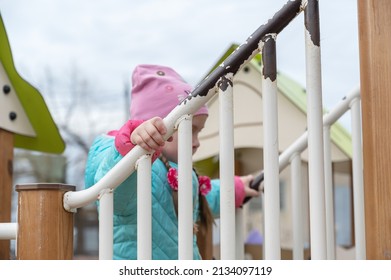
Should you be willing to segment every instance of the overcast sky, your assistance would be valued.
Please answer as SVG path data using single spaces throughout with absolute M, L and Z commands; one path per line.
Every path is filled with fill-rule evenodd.
M 129 81 L 132 70 L 137 64 L 144 63 L 162 64 L 172 66 L 192 85 L 196 85 L 232 43 L 242 43 L 261 25 L 274 15 L 287 1 L 283 0 L 187 0 L 146 0 L 140 1 L 118 0 L 0 0 L 0 10 L 8 35 L 17 70 L 23 77 L 38 88 L 44 79 L 45 69 L 50 68 L 57 75 L 69 75 L 71 68 L 76 66 L 81 73 L 94 83 L 94 87 L 109 98 L 123 92 L 125 82 Z M 319 0 L 320 12 L 321 42 L 324 107 L 330 109 L 359 83 L 359 65 L 357 19 L 357 0 Z M 305 87 L 305 73 L 303 15 L 299 15 L 277 38 L 278 55 L 278 70 L 294 79 Z

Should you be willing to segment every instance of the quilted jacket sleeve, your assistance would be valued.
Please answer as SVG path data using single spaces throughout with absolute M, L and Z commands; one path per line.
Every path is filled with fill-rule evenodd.
M 85 184 L 86 188 L 90 187 L 96 183 L 104 177 L 123 157 L 117 150 L 114 143 L 114 136 L 102 135 L 95 140 L 90 149 L 87 161 L 85 176 Z M 137 175 L 134 171 L 125 181 L 118 186 L 114 192 L 114 214 L 119 215 L 126 215 L 134 210 L 133 208 L 135 203 L 131 203 L 129 202 L 136 199 L 136 181 Z

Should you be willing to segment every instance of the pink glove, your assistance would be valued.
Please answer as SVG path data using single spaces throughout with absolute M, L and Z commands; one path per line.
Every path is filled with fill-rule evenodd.
M 239 176 L 235 176 L 234 178 L 235 192 L 235 207 L 238 208 L 242 206 L 245 196 L 245 191 L 244 184 L 240 177 Z

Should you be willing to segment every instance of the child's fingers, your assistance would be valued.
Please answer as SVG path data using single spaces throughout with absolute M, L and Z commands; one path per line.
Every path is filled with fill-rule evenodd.
M 246 192 L 246 196 L 257 197 L 261 194 L 257 191 L 253 189 L 249 188 L 244 192 Z
M 138 134 L 140 140 L 136 142 L 143 148 L 148 151 L 157 150 L 160 146 L 161 148 L 162 142 L 164 145 L 164 139 L 155 131 L 157 130 L 150 127 L 146 127 L 145 129 L 140 131 Z
M 250 185 L 250 183 L 254 180 L 254 176 L 250 174 L 249 175 L 241 177 L 245 186 L 245 190 L 246 196 L 255 197 L 259 196 L 260 194 L 260 190 L 256 190 L 251 188 Z
M 254 179 L 254 176 L 250 174 L 249 175 L 243 176 L 241 178 L 244 184 L 247 185 Z
M 160 117 L 155 117 L 150 120 L 150 121 L 153 126 L 154 126 L 161 135 L 164 135 L 168 132 L 167 131 L 166 127 L 163 121 Z
M 143 124 L 136 128 L 131 137 L 134 142 L 133 143 L 140 145 L 144 149 L 148 151 L 157 150 L 161 149 L 165 142 L 163 136 L 166 132 L 166 128 L 161 118 L 156 117 L 150 120 L 143 123 Z

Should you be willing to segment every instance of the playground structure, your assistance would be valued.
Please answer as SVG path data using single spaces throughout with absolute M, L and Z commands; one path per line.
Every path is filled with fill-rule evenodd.
M 42 97 L 39 92 L 19 75 L 15 68 L 8 39 L 1 16 L 0 19 L 0 81 L 2 89 L 0 96 L 0 141 L 1 145 L 0 156 L 0 223 L 5 223 L 3 226 L 5 235 L 0 242 L 0 259 L 10 259 L 10 243 L 8 239 L 10 231 L 18 228 L 14 225 L 9 224 L 11 217 L 11 202 L 13 178 L 12 179 L 13 168 L 14 148 L 19 148 L 50 153 L 62 153 L 65 148 L 65 144 L 56 126 Z
M 320 45 L 318 1 L 289 1 L 269 22 L 258 29 L 193 91 L 189 98 L 177 106 L 164 121 L 169 129 L 167 138 L 178 128 L 180 142 L 189 147 L 192 141 L 187 136 L 191 126 L 191 114 L 217 94 L 221 97 L 220 152 L 220 177 L 227 190 L 222 189 L 221 204 L 221 255 L 222 259 L 241 259 L 240 250 L 231 244 L 240 244 L 241 237 L 235 226 L 235 211 L 232 205 L 233 198 L 229 188 L 233 187 L 233 140 L 232 109 L 232 78 L 251 58 L 262 52 L 263 72 L 262 88 L 264 103 L 264 137 L 265 207 L 265 259 L 280 259 L 279 228 L 279 204 L 278 181 L 280 169 L 288 164 L 294 166 L 292 176 L 300 173 L 300 153 L 308 146 L 309 183 L 310 191 L 311 259 L 328 259 L 328 246 L 325 208 L 327 209 L 325 190 L 329 188 L 329 161 L 327 151 L 328 137 L 324 138 L 324 125 L 327 136 L 328 127 L 349 108 L 352 112 L 353 150 L 353 181 L 355 205 L 355 215 L 357 259 L 391 259 L 390 207 L 388 202 L 391 197 L 389 187 L 391 180 L 389 165 L 391 154 L 388 143 L 390 114 L 387 105 L 390 101 L 389 89 L 391 85 L 389 81 L 391 53 L 390 49 L 391 35 L 380 27 L 390 26 L 391 3 L 386 0 L 358 0 L 360 38 L 362 135 L 361 144 L 360 105 L 356 101 L 360 99 L 355 93 L 347 97 L 336 112 L 323 116 L 320 71 Z M 141 148 L 137 147 L 119 162 L 117 166 L 91 189 L 75 192 L 71 186 L 41 184 L 17 187 L 19 194 L 18 224 L 0 225 L 0 237 L 7 239 L 17 239 L 17 259 L 71 259 L 73 247 L 72 237 L 73 211 L 99 198 L 101 203 L 99 252 L 100 259 L 112 259 L 112 193 L 116 186 L 137 168 L 139 175 L 140 197 L 145 203 L 138 205 L 140 215 L 137 220 L 145 220 L 138 227 L 139 259 L 149 259 L 151 253 L 149 204 L 150 186 L 148 175 L 150 168 L 150 157 Z M 307 66 L 308 131 L 280 156 L 278 149 L 276 94 L 276 75 L 275 46 L 277 36 L 292 19 L 303 10 L 305 14 Z M 191 255 L 192 229 L 186 225 L 187 216 L 179 216 L 179 259 L 188 259 Z M 192 161 L 190 153 L 180 152 L 179 169 L 191 170 Z M 188 205 L 182 202 L 189 194 L 184 190 L 179 199 L 179 212 L 187 213 Z M 179 172 L 179 184 L 185 189 L 188 178 Z M 31 232 L 31 225 L 48 231 Z M 43 207 L 33 207 L 38 200 Z M 364 155 L 361 163 L 361 146 Z M 291 181 L 300 182 L 299 177 Z

